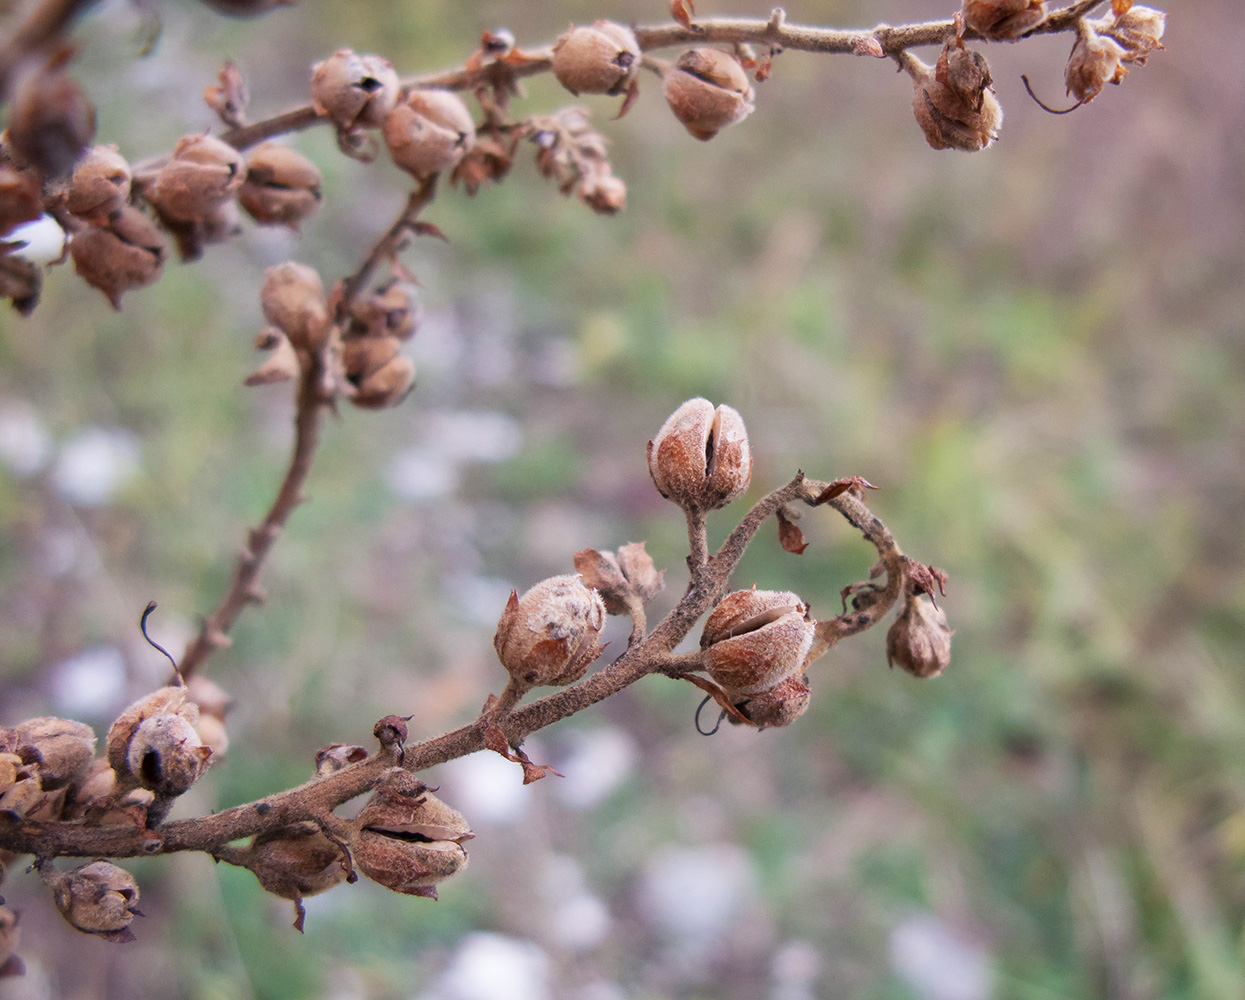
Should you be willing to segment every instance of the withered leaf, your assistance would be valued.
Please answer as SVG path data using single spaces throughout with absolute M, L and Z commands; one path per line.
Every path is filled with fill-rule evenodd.
M 1112 12 L 1117 19 L 1127 13 L 1133 5 L 1133 0 L 1112 0 Z
M 534 764 L 520 748 L 512 752 L 506 735 L 499 725 L 491 721 L 486 721 L 482 724 L 485 747 L 522 766 L 524 774 L 523 784 L 529 784 L 551 773 L 561 777 L 561 773 L 551 766 Z
M 855 476 L 836 480 L 830 483 L 814 501 L 815 505 L 823 504 L 850 490 L 854 495 L 863 498 L 865 489 L 880 489 L 863 477 Z
M 695 14 L 694 5 L 694 0 L 671 0 L 670 5 L 671 16 L 681 25 L 690 30 L 694 28 L 691 22 L 691 16 Z
M 416 235 L 433 237 L 448 243 L 450 238 L 435 224 L 417 219 L 411 226 Z
M 799 526 L 787 517 L 781 509 L 777 513 L 780 543 L 785 551 L 794 554 L 799 555 L 803 553 L 807 547 L 807 543 Z
M 240 71 L 232 61 L 227 61 L 221 69 L 218 77 L 219 83 L 205 87 L 204 98 L 209 108 L 215 112 L 227 126 L 238 127 L 244 124 L 244 117 L 249 98 L 249 89 Z

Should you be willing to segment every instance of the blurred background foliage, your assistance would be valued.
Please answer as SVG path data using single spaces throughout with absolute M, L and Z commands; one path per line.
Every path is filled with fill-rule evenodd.
M 250 876 L 195 855 L 134 864 L 147 917 L 123 948 L 71 934 L 27 875 L 11 872 L 3 892 L 23 912 L 25 979 L 0 981 L 0 997 L 350 998 L 646 1000 L 650 997 L 905 1000 L 1104 998 L 1231 1000 L 1245 993 L 1245 267 L 1245 85 L 1241 12 L 1231 0 L 1173 1 L 1165 53 L 1071 116 L 1048 117 L 1023 95 L 1020 73 L 1057 103 L 1068 36 L 988 48 L 1006 119 L 998 145 L 977 156 L 930 151 L 910 116 L 910 84 L 884 61 L 781 55 L 749 121 L 701 145 L 669 117 L 651 76 L 630 116 L 614 122 L 615 100 L 587 100 L 630 192 L 625 214 L 602 220 L 537 177 L 527 152 L 508 181 L 471 199 L 447 188 L 428 214 L 452 242 L 420 241 L 406 258 L 422 280 L 426 322 L 411 347 L 420 369 L 418 390 L 395 412 L 344 411 L 329 425 L 308 492 L 263 575 L 270 601 L 245 617 L 207 672 L 235 696 L 230 750 L 176 814 L 221 808 L 304 780 L 316 749 L 332 741 L 367 743 L 376 717 L 412 713 L 412 733 L 430 735 L 468 720 L 502 680 L 490 639 L 507 591 L 569 569 L 572 551 L 644 539 L 669 578 L 659 615 L 684 585 L 682 517 L 650 487 L 643 446 L 676 404 L 697 393 L 743 412 L 757 458 L 751 500 L 802 468 L 819 478 L 860 473 L 886 488 L 870 500 L 909 553 L 949 570 L 954 664 L 932 683 L 887 670 L 880 629 L 850 642 L 816 665 L 811 711 L 789 731 L 694 733 L 696 691 L 655 678 L 531 740 L 530 752 L 568 775 L 522 789 L 515 767 L 477 755 L 430 775 L 475 825 L 471 867 L 432 904 L 361 883 L 310 901 L 306 936 Z M 263 266 L 294 256 L 333 278 L 348 272 L 404 202 L 404 180 L 392 166 L 344 160 L 323 128 L 294 139 L 325 171 L 325 205 L 299 238 L 253 229 L 111 309 L 65 267 L 51 274 L 34 317 L 0 316 L 0 718 L 69 713 L 104 729 L 123 703 L 163 679 L 162 659 L 138 641 L 137 614 L 154 597 L 156 635 L 178 647 L 221 594 L 238 544 L 270 500 L 290 444 L 290 403 L 282 387 L 247 389 Z M 103 3 L 83 25 L 77 73 L 99 105 L 99 137 L 139 160 L 214 124 L 200 97 L 227 56 L 248 76 L 256 116 L 304 102 L 310 64 L 340 46 L 382 52 L 407 74 L 460 63 L 486 27 L 509 26 L 523 45 L 548 42 L 573 19 L 661 20 L 662 2 L 302 2 L 256 22 L 231 22 L 183 0 L 159 6 L 164 31 L 152 56 L 139 57 L 140 16 L 125 3 Z M 840 520 L 806 515 L 807 553 L 786 556 L 767 530 L 746 557 L 736 584 L 793 589 L 826 614 L 870 565 L 870 551 Z M 947 16 L 949 3 L 806 0 L 787 6 L 791 20 L 853 26 Z M 521 113 L 571 102 L 551 80 L 530 81 Z M 766 13 L 755 4 L 703 0 L 701 13 Z M 739 505 L 711 520 L 711 542 L 724 536 Z

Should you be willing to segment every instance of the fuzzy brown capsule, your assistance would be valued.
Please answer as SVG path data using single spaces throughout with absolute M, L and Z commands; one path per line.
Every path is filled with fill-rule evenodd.
M 738 412 L 724 404 L 716 408 L 706 399 L 698 397 L 685 402 L 668 418 L 647 448 L 648 467 L 654 483 L 661 494 L 687 510 L 701 512 L 720 508 L 744 493 L 750 482 L 753 463 L 745 425 Z
M 355 865 L 369 878 L 396 892 L 437 899 L 436 884 L 466 867 L 468 856 L 461 844 L 474 836 L 463 816 L 440 800 L 408 772 L 396 767 L 384 773 L 377 783 L 376 791 L 353 822 L 350 846 Z
M 128 163 L 115 146 L 94 146 L 75 168 L 65 202 L 69 212 L 89 222 L 99 225 L 104 224 L 127 204 L 131 186 L 131 175 Z
M 565 88 L 575 94 L 583 93 L 617 95 L 628 89 L 636 78 L 640 67 L 641 51 L 633 32 L 625 26 L 605 20 L 598 20 L 591 26 L 573 26 L 554 42 L 552 63 L 555 76 Z
M 297 230 L 301 223 L 320 205 L 322 176 L 317 167 L 302 154 L 279 143 L 268 141 L 257 146 L 247 155 L 245 180 L 238 191 L 238 199 L 243 207 L 258 223 L 266 225 L 284 225 Z
M 750 590 L 728 593 L 706 621 L 700 642 L 706 671 L 721 686 L 729 701 L 758 726 L 783 726 L 793 721 L 808 707 L 809 691 L 802 672 L 814 638 L 814 623 L 808 615 L 807 605 L 792 592 Z
M 340 129 L 349 130 L 359 127 L 380 127 L 386 116 L 397 104 L 400 92 L 399 77 L 388 59 L 375 55 L 359 55 L 349 49 L 342 49 L 313 67 L 311 92 L 312 102 L 318 114 L 329 117 Z
M 1150 52 L 1163 49 L 1161 42 L 1165 29 L 1166 13 L 1141 5 L 1132 5 L 1128 10 L 1116 16 L 1110 15 L 1092 23 L 1098 32 L 1115 40 L 1126 51 L 1122 61 L 1144 65 Z
M 637 598 L 643 604 L 648 603 L 664 586 L 664 571 L 657 571 L 642 542 L 625 544 L 615 553 L 589 549 L 580 550 L 573 555 L 574 566 L 581 576 L 584 585 L 598 592 L 602 599 L 607 613 L 614 615 L 626 614 L 629 610 L 628 598 Z
M 403 400 L 415 385 L 416 366 L 410 358 L 398 354 L 358 380 L 356 393 L 350 399 L 355 406 L 367 409 L 379 409 L 395 406 Z
M 91 226 L 74 235 L 70 245 L 70 252 L 77 272 L 84 280 L 104 293 L 116 309 L 120 309 L 120 297 L 128 290 L 149 284 L 159 277 L 167 252 L 167 244 L 159 229 L 142 211 L 126 205 L 104 226 Z
M 105 861 L 95 861 L 63 874 L 57 874 L 51 878 L 54 903 L 67 922 L 80 932 L 98 935 L 113 941 L 128 941 L 134 939 L 129 927 L 138 913 L 139 891 L 134 878 L 124 869 Z
M 302 822 L 268 835 L 255 838 L 249 850 L 246 864 L 266 891 L 281 898 L 297 901 L 303 897 L 322 893 L 346 880 L 348 872 L 347 859 L 343 850 L 326 837 L 314 822 Z
M 157 796 L 171 797 L 183 794 L 201 777 L 209 765 L 212 750 L 203 744 L 196 727 L 191 722 L 184 707 L 179 713 L 163 713 L 143 719 L 132 735 L 127 748 L 127 770 L 143 788 L 153 791 Z M 195 711 L 195 723 L 199 719 Z
M 964 0 L 962 9 L 965 25 L 986 38 L 992 40 L 1015 40 L 1044 20 L 1046 16 L 1046 0 Z
M 385 118 L 383 129 L 384 138 L 393 162 L 417 178 L 423 179 L 452 168 L 458 163 L 475 142 L 475 125 L 465 103 L 451 91 L 432 89 L 414 89 Z
M 267 269 L 261 292 L 261 306 L 266 320 L 283 331 L 296 349 L 315 351 L 322 345 L 328 333 L 329 315 L 323 284 L 317 272 L 308 266 L 291 260 Z
M 577 574 L 549 578 L 535 585 L 520 597 L 513 590 L 501 616 L 494 638 L 494 645 L 501 662 L 516 683 L 526 687 L 567 685 L 580 678 L 603 650 L 598 641 L 605 619 L 605 609 L 599 594 L 585 586 Z
M 62 48 L 43 64 L 25 73 L 17 83 L 12 97 L 6 134 L 8 145 L 21 165 L 30 165 L 46 179 L 58 178 L 68 174 L 93 142 L 96 124 L 95 108 L 80 87 L 63 70 L 73 53 L 72 48 Z
M 683 52 L 664 75 L 663 89 L 668 104 L 675 116 L 695 138 L 702 140 L 711 139 L 721 129 L 740 122 L 754 110 L 752 89 L 747 73 L 734 55 L 714 48 L 695 48 Z
M 18 170 L 9 165 L 0 165 L 0 237 L 15 227 L 38 218 L 42 213 L 41 184 L 37 175 L 31 170 Z
M 159 169 L 145 193 L 160 215 L 179 222 L 203 222 L 233 198 L 245 180 L 245 170 L 241 154 L 233 147 L 219 139 L 205 134 L 183 136 L 176 145 L 172 158 Z
M 421 310 L 412 286 L 395 280 L 385 283 L 370 295 L 355 301 L 350 308 L 350 323 L 347 333 L 348 338 L 376 337 L 389 336 L 405 341 L 414 335 L 421 319 Z
M 94 758 L 96 737 L 91 727 L 81 722 L 53 717 L 39 717 L 22 722 L 9 731 L 6 747 L 19 756 L 23 762 L 36 768 L 42 789 L 53 790 L 76 782 L 85 777 Z
M 986 148 L 995 140 L 1003 118 L 1002 109 L 991 88 L 991 75 L 985 57 L 964 47 L 961 42 L 951 41 L 945 44 L 935 68 L 928 66 L 910 54 L 906 55 L 904 66 L 914 83 L 913 112 L 930 146 L 935 149 L 953 149 L 976 151 Z
M 1065 80 L 1068 92 L 1080 103 L 1087 103 L 1100 93 L 1106 84 L 1119 84 L 1129 71 L 1123 64 L 1126 54 L 1125 50 L 1115 39 L 1101 34 L 1083 18 L 1078 22 L 1077 37 L 1065 68 Z
M 939 676 L 950 663 L 952 629 L 948 627 L 945 613 L 930 600 L 918 594 L 910 594 L 906 599 L 902 611 L 889 628 L 886 640 L 887 659 L 890 665 L 898 665 L 918 678 L 929 678 Z

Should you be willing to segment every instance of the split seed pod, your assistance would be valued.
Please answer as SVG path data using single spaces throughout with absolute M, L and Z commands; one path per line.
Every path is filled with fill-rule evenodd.
M 134 878 L 124 869 L 105 861 L 96 861 L 64 874 L 57 874 L 51 881 L 55 905 L 67 922 L 80 932 L 99 935 L 109 940 L 122 942 L 134 939 L 129 927 L 138 913 L 139 891 Z
M 1088 103 L 1108 84 L 1118 84 L 1129 72 L 1122 64 L 1127 54 L 1122 46 L 1112 38 L 1099 33 L 1083 19 L 1078 22 L 1077 38 L 1065 69 L 1065 80 L 1068 93 L 1077 99 L 1078 103 Z
M 302 154 L 280 143 L 269 141 L 256 146 L 247 157 L 245 181 L 238 190 L 238 199 L 242 206 L 258 223 L 266 225 L 284 225 L 297 230 L 301 222 L 317 208 L 321 200 L 322 175 L 316 166 Z
M 108 733 L 106 755 L 110 765 L 116 773 L 118 790 L 124 792 L 135 787 L 142 787 L 164 797 L 177 796 L 186 790 L 206 771 L 212 751 L 203 745 L 195 727 L 198 720 L 198 708 L 189 698 L 185 687 L 168 686 L 151 693 L 127 707 L 112 725 Z
M 935 149 L 981 150 L 989 146 L 996 137 L 1003 118 L 1002 109 L 991 88 L 992 80 L 988 64 L 981 54 L 963 47 L 962 42 L 947 42 L 935 67 L 929 67 L 914 56 L 907 55 L 904 64 L 914 83 L 913 112 L 930 146 Z
M 396 165 L 421 180 L 456 166 L 475 141 L 475 124 L 465 103 L 451 91 L 432 89 L 413 89 L 404 101 L 396 106 L 384 120 L 383 134 L 391 157 Z
M 1046 18 L 1046 0 L 965 0 L 962 7 L 965 25 L 990 40 L 1015 40 Z
M 740 122 L 754 110 L 752 89 L 747 73 L 734 55 L 715 48 L 695 48 L 683 52 L 664 76 L 664 93 L 670 109 L 691 135 L 701 140 L 711 139 L 721 129 Z
M 886 640 L 887 659 L 890 665 L 898 665 L 918 678 L 929 678 L 939 676 L 950 663 L 952 630 L 948 627 L 945 613 L 930 600 L 919 594 L 910 594 L 906 599 L 902 611 L 889 628 Z
M 402 401 L 415 385 L 416 366 L 410 358 L 399 354 L 364 377 L 358 382 L 356 394 L 349 398 L 355 406 L 366 409 L 380 409 L 396 405 Z
M 131 175 L 128 163 L 115 146 L 94 146 L 75 168 L 66 198 L 66 207 L 69 212 L 95 225 L 103 225 L 127 204 L 131 186 Z
M 700 639 L 706 671 L 722 688 L 729 702 L 757 726 L 785 726 L 799 717 L 807 708 L 810 693 L 802 670 L 814 638 L 814 622 L 809 618 L 807 606 L 795 593 L 751 590 L 729 593 L 707 619 Z
M 145 194 L 162 216 L 181 222 L 203 222 L 233 198 L 246 176 L 241 154 L 232 146 L 210 135 L 196 134 L 182 137 L 176 145 L 172 158 L 157 171 L 154 179 Z
M 437 899 L 436 884 L 466 867 L 469 857 L 461 844 L 474 836 L 464 817 L 436 797 L 410 773 L 399 767 L 384 773 L 377 783 L 377 790 L 355 819 L 350 840 L 351 853 L 358 868 L 367 877 L 396 892 Z
M 108 297 L 114 308 L 119 309 L 121 295 L 128 290 L 149 284 L 158 278 L 167 252 L 167 244 L 159 229 L 143 212 L 131 206 L 126 206 L 104 226 L 91 226 L 74 235 L 69 247 L 76 271 L 89 284 L 101 290 Z
M 376 55 L 358 55 L 349 49 L 340 49 L 329 58 L 314 65 L 311 90 L 312 102 L 318 114 L 329 117 L 340 129 L 349 130 L 359 127 L 379 127 L 398 101 L 401 81 L 389 60 Z
M 529 687 L 567 685 L 580 678 L 603 650 L 598 641 L 605 619 L 605 608 L 599 595 L 585 586 L 577 574 L 549 578 L 535 585 L 520 597 L 513 590 L 501 616 L 494 639 L 494 645 L 500 660 L 516 683 Z
M 739 413 L 725 403 L 716 408 L 706 399 L 699 397 L 684 402 L 665 422 L 654 439 L 648 443 L 647 460 L 650 474 L 659 492 L 688 511 L 706 511 L 723 507 L 746 491 L 751 479 L 752 459 L 746 429 Z
M 54 53 L 45 63 L 24 74 L 14 87 L 6 133 L 8 145 L 21 165 L 30 165 L 46 179 L 57 178 L 68 174 L 93 141 L 96 125 L 95 108 L 81 88 L 64 70 L 75 50 L 67 46 Z
M 348 875 L 346 854 L 324 834 L 315 823 L 307 821 L 284 828 L 272 834 L 255 838 L 250 848 L 246 864 L 266 891 L 281 898 L 297 901 L 303 897 L 322 893 L 345 881 Z
M 582 93 L 615 95 L 623 93 L 635 81 L 641 63 L 641 50 L 633 32 L 625 26 L 605 20 L 598 20 L 591 26 L 573 27 L 557 39 L 553 47 L 553 71 L 559 82 L 574 94 Z
M 9 731 L 7 744 L 26 764 L 36 767 L 42 789 L 53 790 L 72 784 L 85 777 L 94 758 L 96 737 L 90 726 L 80 722 L 52 717 L 39 717 L 22 722 Z

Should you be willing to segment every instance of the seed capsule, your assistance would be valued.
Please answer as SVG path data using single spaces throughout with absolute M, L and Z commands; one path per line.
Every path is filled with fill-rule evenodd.
M 424 90 L 416 89 L 411 91 L 406 100 L 395 107 L 385 119 L 383 130 L 386 145 L 395 164 L 418 178 L 423 179 L 455 167 L 475 142 L 475 125 L 465 104 L 457 95 L 449 91 L 432 89 Z
M 667 420 L 654 439 L 649 442 L 647 457 L 650 474 L 659 492 L 689 511 L 706 511 L 722 507 L 745 492 L 751 480 L 752 460 L 746 429 L 739 413 L 724 403 L 715 409 L 708 400 L 698 397 L 683 403 Z
M 121 295 L 128 290 L 149 284 L 159 277 L 167 251 L 166 239 L 151 220 L 141 211 L 126 205 L 104 226 L 91 226 L 74 235 L 69 247 L 76 271 L 85 281 L 104 292 L 115 309 L 119 309 Z
M 314 65 L 311 91 L 313 104 L 317 113 L 329 117 L 340 129 L 349 130 L 358 127 L 380 127 L 386 116 L 395 106 L 399 98 L 400 84 L 397 74 L 388 60 L 376 55 L 358 55 L 349 49 L 340 49 L 329 58 Z
M 261 290 L 261 306 L 266 320 L 283 331 L 296 349 L 315 351 L 322 345 L 328 333 L 329 319 L 328 309 L 322 282 L 317 272 L 309 266 L 291 261 L 267 268 L 265 282 Z
M 297 230 L 301 222 L 320 205 L 322 175 L 313 163 L 300 153 L 276 142 L 265 142 L 255 147 L 247 157 L 245 181 L 238 191 L 238 199 L 242 206 L 257 222 L 267 225 L 284 225 Z
M 585 586 L 577 574 L 549 578 L 535 585 L 520 597 L 513 590 L 499 622 L 493 642 L 500 660 L 516 682 L 527 687 L 567 685 L 580 678 L 603 650 L 598 641 L 605 619 L 605 608 L 599 595 Z
M 56 907 L 71 926 L 84 933 L 95 934 L 114 941 L 128 941 L 134 939 L 129 927 L 138 913 L 139 891 L 134 878 L 124 869 L 105 861 L 97 861 L 82 866 L 69 873 L 55 875 L 52 880 L 53 896 Z
M 94 146 L 76 167 L 66 197 L 66 207 L 70 213 L 97 225 L 103 225 L 127 204 L 131 185 L 131 175 L 127 161 L 120 155 L 115 146 Z
M 42 789 L 53 790 L 76 782 L 86 775 L 94 758 L 96 738 L 90 726 L 80 722 L 52 717 L 42 717 L 23 721 L 10 731 L 8 744 L 24 763 L 36 767 Z
M 1122 64 L 1126 54 L 1124 48 L 1112 38 L 1099 33 L 1082 19 L 1078 24 L 1077 38 L 1065 69 L 1065 79 L 1068 93 L 1076 98 L 1079 103 L 1087 103 L 1100 93 L 1106 84 L 1118 84 L 1129 72 Z
M 948 627 L 945 613 L 928 599 L 918 594 L 912 594 L 907 597 L 902 611 L 889 628 L 886 641 L 887 659 L 892 666 L 897 664 L 916 677 L 929 678 L 939 676 L 950 663 L 952 630 Z
M 711 139 L 721 129 L 740 122 L 754 110 L 752 89 L 747 75 L 739 61 L 732 54 L 713 48 L 696 48 L 684 51 L 664 76 L 664 93 L 668 104 L 676 117 L 694 137 L 703 140 Z
M 965 48 L 958 42 L 947 42 L 935 67 L 930 67 L 909 54 L 903 64 L 914 82 L 913 113 L 930 146 L 935 149 L 981 150 L 992 144 L 1002 123 L 1003 112 L 990 86 L 992 81 L 988 64 L 983 56 Z
M 572 93 L 607 94 L 612 95 L 621 94 L 634 82 L 640 68 L 641 52 L 634 33 L 625 26 L 605 20 L 598 20 L 591 26 L 573 27 L 558 38 L 553 47 L 553 71 L 559 82 Z
M 963 13 L 965 25 L 990 40 L 1015 40 L 1046 18 L 1046 0 L 963 0 Z
M 177 143 L 172 158 L 158 170 L 145 194 L 161 215 L 180 222 L 203 222 L 234 197 L 246 176 L 241 154 L 232 146 L 209 135 L 196 134 L 185 136 Z

